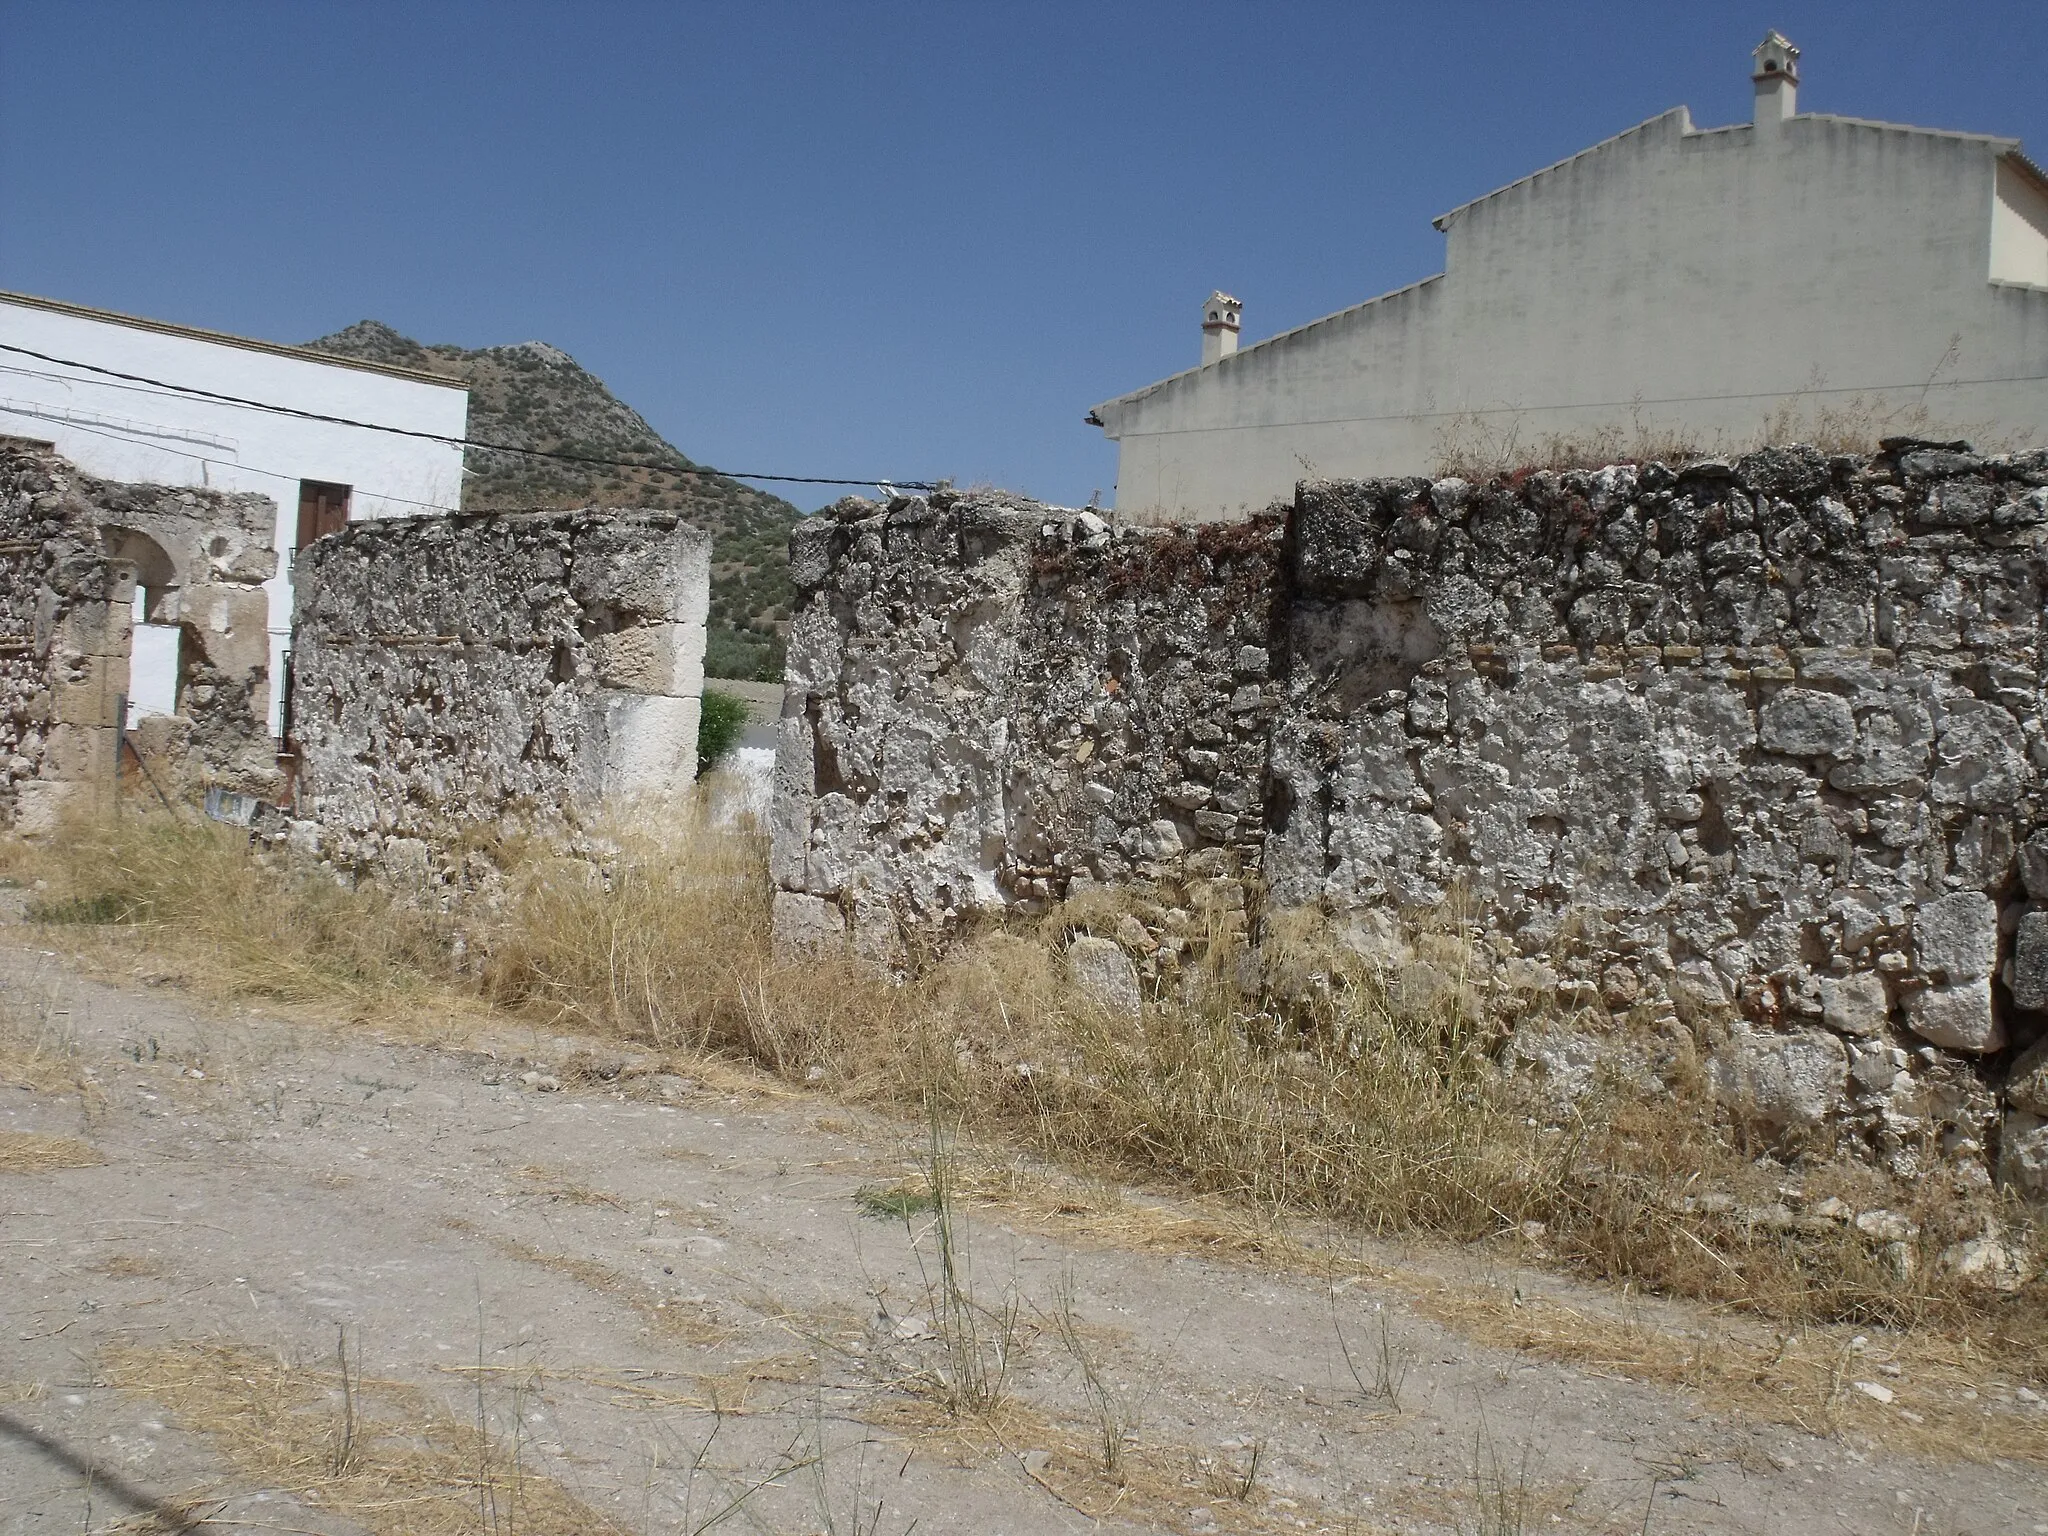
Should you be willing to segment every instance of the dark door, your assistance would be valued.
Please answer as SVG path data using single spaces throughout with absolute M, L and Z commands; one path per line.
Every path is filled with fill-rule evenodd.
M 348 485 L 302 480 L 295 549 L 302 549 L 315 539 L 340 530 L 348 523 L 351 489 Z

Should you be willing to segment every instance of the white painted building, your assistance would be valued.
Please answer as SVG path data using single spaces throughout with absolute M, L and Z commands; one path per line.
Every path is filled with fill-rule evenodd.
M 1797 112 L 1798 50 L 1773 32 L 1755 52 L 1753 121 L 1702 131 L 1682 106 L 1442 216 L 1443 273 L 1239 350 L 1237 301 L 1219 292 L 1204 306 L 1202 365 L 1094 408 L 1088 418 L 1120 445 L 1116 507 L 1127 515 L 1227 516 L 1262 507 L 1302 477 L 1429 473 L 1446 459 L 1535 457 L 1557 440 L 1628 442 L 1681 437 L 1708 451 L 1741 450 L 1769 431 L 1813 434 L 1859 424 L 1892 434 L 1965 435 L 1985 447 L 2048 443 L 2048 179 L 2012 139 Z
M 291 555 L 301 544 L 347 520 L 454 510 L 460 506 L 463 453 L 459 445 L 257 408 L 208 395 L 458 439 L 466 433 L 468 396 L 464 384 L 434 375 L 20 294 L 0 293 L 0 432 L 45 440 L 83 470 L 106 479 L 260 493 L 277 503 L 278 572 L 267 585 L 271 729 L 279 728 L 281 660 L 289 641 L 292 608 Z M 176 629 L 164 624 L 138 624 L 130 690 L 138 713 L 170 710 L 176 670 Z

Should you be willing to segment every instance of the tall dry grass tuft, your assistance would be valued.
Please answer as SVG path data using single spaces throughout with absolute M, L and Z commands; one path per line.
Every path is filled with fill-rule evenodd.
M 765 840 L 749 820 L 724 821 L 700 800 L 683 806 L 655 808 L 607 827 L 588 859 L 538 852 L 508 872 L 508 890 L 495 916 L 474 925 L 487 957 L 482 970 L 485 992 L 496 1004 L 566 1024 L 642 1039 L 665 1048 L 712 1043 L 723 999 L 738 998 L 768 964 L 769 887 L 765 877 Z
M 132 928 L 193 964 L 193 979 L 208 990 L 294 1002 L 360 1006 L 449 984 L 457 973 L 456 930 L 444 917 L 408 906 L 376 888 L 344 888 L 328 873 L 257 854 L 246 833 L 192 816 L 155 813 L 73 824 L 54 847 L 15 856 L 15 867 L 37 882 L 25 909 L 32 921 Z

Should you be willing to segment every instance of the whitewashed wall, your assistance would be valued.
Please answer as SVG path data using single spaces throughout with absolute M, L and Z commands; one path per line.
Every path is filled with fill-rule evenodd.
M 2035 241 L 2048 226 L 2048 206 L 2008 159 L 2015 141 L 1814 115 L 1701 132 L 1682 107 L 1446 216 L 1445 273 L 1095 408 L 1120 450 L 1116 507 L 1125 512 L 1219 517 L 1262 507 L 1304 478 L 1429 473 L 1448 450 L 1596 434 L 1604 429 L 1688 430 L 1708 452 L 1753 445 L 1778 411 L 1811 424 L 1827 413 L 1912 424 L 1974 436 L 1985 447 L 2048 442 L 2048 287 L 2010 279 L 2035 270 Z
M 124 481 L 211 487 L 264 494 L 277 502 L 278 575 L 268 584 L 271 675 L 278 680 L 292 615 L 290 553 L 295 539 L 301 479 L 353 486 L 351 516 L 359 520 L 459 508 L 463 451 L 456 446 L 250 409 L 117 380 L 0 351 L 0 432 L 48 440 L 67 458 L 92 475 Z M 0 343 L 135 375 L 312 412 L 460 438 L 467 429 L 467 392 L 463 386 L 260 343 L 251 344 L 0 294 Z M 273 685 L 271 726 L 277 728 L 282 689 Z

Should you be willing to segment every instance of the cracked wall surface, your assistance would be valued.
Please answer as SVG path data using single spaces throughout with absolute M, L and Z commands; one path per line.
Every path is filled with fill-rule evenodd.
M 1423 479 L 1304 483 L 1280 520 L 1206 529 L 1110 529 L 1097 518 L 988 495 L 842 503 L 792 537 L 799 590 L 773 808 L 778 934 L 790 945 L 851 939 L 893 963 L 985 914 L 1031 913 L 1104 882 L 1140 889 L 1149 915 L 1121 939 L 1148 986 L 1168 985 L 1189 935 L 1230 914 L 1313 908 L 1399 967 L 1401 923 L 1449 904 L 1480 914 L 1479 979 L 1511 1013 L 1539 1000 L 1581 1034 L 1627 1017 L 1651 1033 L 1711 1021 L 1715 1083 L 1733 1112 L 1776 1134 L 1829 1137 L 1906 1177 L 1941 1163 L 2048 1194 L 2048 818 L 2043 805 L 2042 620 L 2048 534 L 2048 454 L 1982 457 L 1960 446 L 1902 443 L 1867 461 L 1786 447 L 1727 462 L 1531 474 L 1486 486 Z
M 581 823 L 602 809 L 685 790 L 695 777 L 709 575 L 710 537 L 660 513 L 591 509 L 573 512 L 475 514 L 355 523 L 308 546 L 298 557 L 290 722 L 299 764 L 298 805 L 302 836 L 334 864 L 460 887 L 478 838 Z

